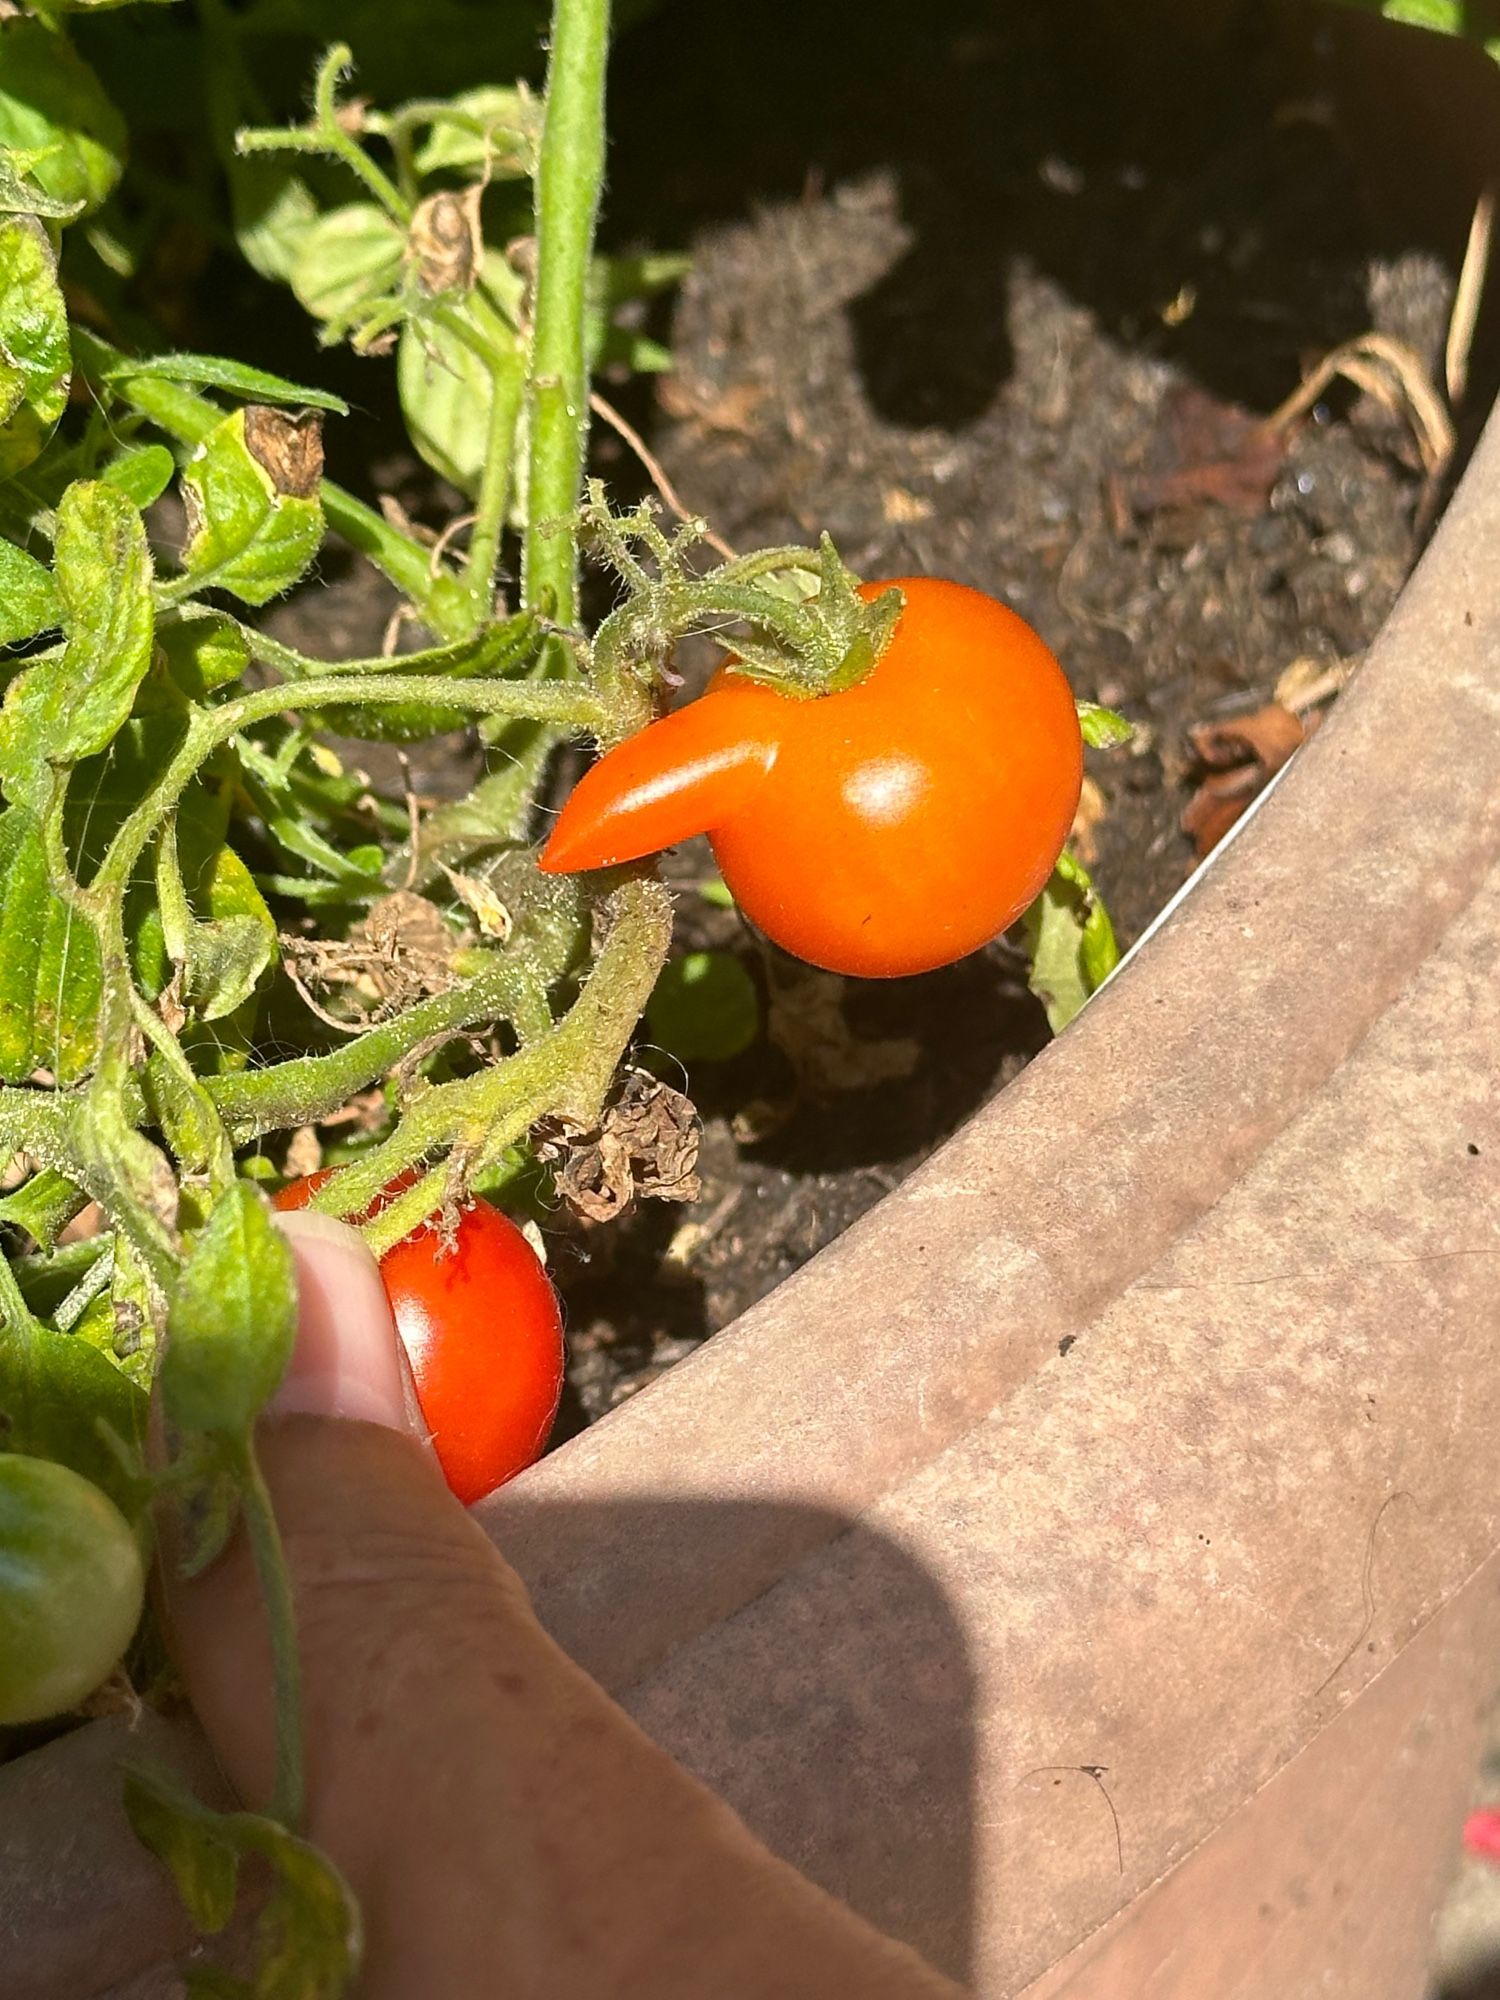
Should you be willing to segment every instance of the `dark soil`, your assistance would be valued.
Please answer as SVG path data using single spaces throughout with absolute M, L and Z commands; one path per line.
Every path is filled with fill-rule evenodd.
M 1329 92 L 1333 48 L 1285 37 L 1255 8 L 1200 38 L 1148 39 L 1113 6 L 1055 9 L 768 4 L 707 10 L 682 0 L 635 33 L 616 64 L 612 229 L 686 243 L 695 258 L 671 330 L 677 369 L 660 394 L 652 441 L 687 502 L 737 547 L 831 535 L 864 575 L 937 572 L 996 592 L 1039 627 L 1082 694 L 1123 709 L 1138 725 L 1131 751 L 1089 758 L 1104 814 L 1083 840 L 1124 942 L 1138 935 L 1195 865 L 1178 822 L 1193 782 L 1183 738 L 1189 725 L 1261 707 L 1293 660 L 1356 661 L 1381 625 L 1417 553 L 1427 507 L 1409 424 L 1335 389 L 1269 464 L 1236 445 L 1204 496 L 1144 507 L 1171 473 L 1218 460 L 1240 410 L 1266 415 L 1325 350 L 1374 327 L 1410 343 L 1439 382 L 1455 260 L 1471 196 L 1457 170 L 1414 219 L 1372 194 L 1346 113 Z M 879 1198 L 1042 1046 L 1047 1030 L 1004 944 L 941 974 L 849 991 L 846 1016 L 856 1037 L 912 1037 L 920 1052 L 909 1076 L 821 1094 L 764 1044 L 732 1065 L 696 1065 L 688 1084 L 705 1115 L 702 1202 L 559 1243 L 556 1262 L 569 1296 L 577 1422 L 601 1414 L 751 1304 Z M 692 942 L 736 945 L 763 980 L 767 969 L 728 919 L 686 895 L 682 930 Z M 736 1139 L 747 1099 L 775 1127 L 757 1144 Z
M 1039 627 L 1082 694 L 1123 709 L 1138 727 L 1130 750 L 1090 757 L 1095 812 L 1079 838 L 1125 943 L 1138 936 L 1195 865 L 1179 819 L 1195 783 L 1185 731 L 1263 706 L 1292 662 L 1357 663 L 1391 606 L 1445 490 L 1424 479 L 1409 420 L 1338 386 L 1274 449 L 1253 429 L 1325 351 L 1374 328 L 1408 343 L 1438 384 L 1454 274 L 1480 170 L 1422 97 L 1500 112 L 1496 78 L 1474 51 L 1403 33 L 1394 63 L 1355 16 L 1201 0 L 1077 0 L 1066 9 L 882 0 L 763 0 L 733 8 L 670 0 L 622 40 L 612 71 L 614 147 L 605 228 L 614 246 L 688 247 L 695 263 L 669 323 L 675 374 L 619 391 L 686 499 L 738 548 L 830 534 L 864 574 L 941 573 L 997 593 Z M 601 1414 L 748 1307 L 870 1206 L 1044 1045 L 1048 1030 L 1008 943 L 925 978 L 848 989 L 841 1009 L 693 891 L 712 866 L 693 846 L 674 857 L 684 945 L 735 949 L 776 1004 L 777 1031 L 730 1064 L 696 1064 L 687 1083 L 704 1116 L 701 1202 L 650 1206 L 607 1228 L 547 1224 L 554 1270 L 566 1292 L 574 1360 L 560 1436 Z M 432 484 L 397 451 L 366 363 L 350 379 L 371 417 L 330 432 L 331 471 L 432 516 Z M 390 607 L 381 587 L 355 570 L 277 611 L 286 636 L 322 652 L 375 651 Z M 422 790 L 456 791 L 473 765 L 461 739 L 419 760 Z M 1497 374 L 1493 339 L 1476 350 L 1466 411 L 1486 409 Z M 601 435 L 599 468 L 628 491 L 642 476 L 616 438 Z M 1386 133 L 1436 134 L 1388 169 Z

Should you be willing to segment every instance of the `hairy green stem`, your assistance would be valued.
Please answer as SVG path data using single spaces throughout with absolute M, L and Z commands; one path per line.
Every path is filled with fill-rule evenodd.
M 336 90 L 341 77 L 353 67 L 351 48 L 342 43 L 331 46 L 318 66 L 314 88 L 314 120 L 311 126 L 238 129 L 235 135 L 235 148 L 242 156 L 270 152 L 314 153 L 338 159 L 368 190 L 393 221 L 403 228 L 411 224 L 411 205 L 341 122 Z
M 273 1663 L 276 1749 L 274 1788 L 270 1814 L 294 1832 L 301 1830 L 305 1806 L 301 1672 L 294 1605 L 288 1570 L 271 1500 L 250 1438 L 245 1439 L 239 1467 L 245 1526 L 267 1614 Z
M 610 900 L 611 927 L 586 986 L 568 1014 L 551 1032 L 489 1070 L 430 1088 L 406 1107 L 399 1126 L 389 1139 L 343 1170 L 318 1193 L 312 1205 L 341 1217 L 362 1213 L 397 1176 L 432 1154 L 457 1147 L 478 1160 L 494 1157 L 544 1115 L 555 1112 L 582 1126 L 596 1118 L 622 1051 L 664 963 L 671 932 L 671 902 L 665 887 L 648 877 L 625 881 Z M 365 1227 L 377 1255 L 424 1218 L 407 1214 L 417 1197 L 411 1189 Z
M 86 895 L 98 902 L 124 890 L 146 845 L 211 751 L 254 723 L 290 711 L 314 710 L 349 702 L 352 688 L 346 676 L 330 675 L 322 679 L 289 683 L 243 695 L 214 709 L 196 711 L 182 744 L 149 794 L 120 827 Z M 394 703 L 413 702 L 455 707 L 483 714 L 506 714 L 541 720 L 588 734 L 605 727 L 604 710 L 595 697 L 582 687 L 519 682 L 459 680 L 443 677 L 389 675 L 368 677 L 357 685 L 361 700 Z
M 179 1102 L 172 1104 L 172 1085 L 155 1093 L 155 1108 L 168 1143 L 188 1170 L 207 1171 L 217 1199 L 234 1184 L 235 1167 L 231 1143 L 219 1114 L 177 1040 L 162 1018 L 132 987 L 130 997 L 133 1020 L 154 1053 L 152 1060 L 174 1082 Z
M 8 1154 L 23 1151 L 48 1166 L 66 1173 L 69 1111 L 69 1099 L 59 1094 L 19 1085 L 0 1086 L 0 1149 Z
M 25 1333 L 37 1329 L 38 1323 L 25 1300 L 7 1257 L 0 1255 L 0 1331 L 6 1332 L 17 1331 Z
M 529 372 L 531 428 L 527 526 L 523 564 L 523 601 L 531 608 L 548 608 L 560 624 L 572 625 L 577 611 L 577 540 L 575 522 L 589 425 L 588 380 L 584 343 L 588 279 L 605 159 L 604 96 L 609 30 L 609 0 L 556 0 L 536 191 L 538 247 Z
M 492 399 L 483 473 L 465 563 L 465 580 L 476 630 L 491 616 L 494 606 L 496 569 L 509 499 L 511 463 L 525 390 L 525 360 L 519 348 L 512 345 L 509 351 L 490 356 Z
M 233 727 L 217 730 L 219 741 L 251 723 L 281 713 L 348 704 L 356 694 L 359 704 L 416 702 L 467 709 L 476 714 L 509 716 L 583 733 L 596 733 L 608 721 L 601 703 L 593 694 L 576 685 L 560 686 L 530 682 L 391 674 L 366 676 L 353 689 L 347 676 L 333 675 L 257 692 L 213 712 L 216 724 L 235 706 L 243 711 Z
M 353 68 L 352 50 L 345 44 L 336 44 L 329 49 L 317 72 L 314 95 L 316 120 L 328 151 L 341 160 L 403 229 L 411 222 L 412 210 L 400 192 L 346 130 L 340 120 L 336 89 L 341 76 Z
M 289 1059 L 260 1070 L 221 1074 L 204 1079 L 204 1084 L 237 1145 L 295 1124 L 319 1121 L 393 1069 L 416 1048 L 484 1022 L 508 1018 L 524 997 L 521 968 L 496 957 L 485 969 L 446 992 L 432 996 L 326 1054 Z

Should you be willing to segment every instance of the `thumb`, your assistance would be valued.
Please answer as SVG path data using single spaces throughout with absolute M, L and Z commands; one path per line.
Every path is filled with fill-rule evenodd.
M 411 1812 L 413 1798 L 444 1781 L 452 1744 L 463 1737 L 463 1691 L 453 1675 L 455 1661 L 504 1657 L 529 1612 L 521 1585 L 448 1490 L 419 1426 L 420 1417 L 377 1265 L 354 1229 L 309 1210 L 276 1218 L 295 1251 L 300 1296 L 299 1330 L 288 1373 L 258 1428 L 257 1453 L 275 1511 L 293 1587 L 301 1663 L 309 1830 L 358 1878 L 380 1835 Z M 254 1563 L 242 1534 L 206 1572 L 192 1580 L 164 1577 L 166 1620 L 172 1651 L 224 1772 L 247 1805 L 261 1806 L 270 1795 L 276 1763 L 270 1640 Z

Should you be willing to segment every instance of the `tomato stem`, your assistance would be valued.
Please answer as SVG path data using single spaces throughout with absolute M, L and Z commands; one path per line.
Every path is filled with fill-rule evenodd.
M 588 374 L 584 343 L 590 263 L 604 167 L 604 103 L 610 0 L 556 0 L 536 185 L 537 267 L 528 374 L 530 449 L 527 526 L 523 554 L 523 601 L 530 609 L 548 609 L 562 626 L 574 624 L 577 608 L 577 508 L 589 425 Z
M 250 1438 L 245 1439 L 239 1465 L 244 1521 L 267 1615 L 273 1664 L 276 1737 L 275 1777 L 270 1813 L 293 1832 L 300 1832 L 305 1810 L 305 1782 L 300 1662 L 291 1582 L 271 1499 Z
M 325 1054 L 291 1058 L 259 1070 L 220 1073 L 203 1081 L 236 1143 L 242 1144 L 271 1132 L 326 1117 L 399 1064 L 413 1049 L 475 1026 L 530 1013 L 532 1001 L 524 966 L 494 953 L 460 985 L 422 1001 Z
M 462 1150 L 471 1169 L 489 1162 L 545 1115 L 558 1114 L 583 1127 L 597 1118 L 623 1048 L 660 973 L 670 941 L 672 913 L 669 893 L 655 880 L 640 876 L 621 884 L 605 907 L 612 924 L 586 985 L 568 1015 L 554 1029 L 492 1069 L 430 1087 L 408 1107 L 395 1133 L 334 1176 L 313 1199 L 311 1207 L 345 1218 L 363 1213 L 394 1179 L 425 1158 L 444 1151 Z M 365 1226 L 365 1238 L 377 1256 L 407 1235 L 434 1211 L 433 1186 L 425 1181 L 403 1193 Z
M 465 575 L 475 631 L 481 631 L 494 610 L 495 576 L 510 490 L 510 471 L 525 388 L 525 361 L 518 347 L 511 341 L 505 350 L 486 355 L 491 377 L 491 407 L 484 468 L 465 561 Z

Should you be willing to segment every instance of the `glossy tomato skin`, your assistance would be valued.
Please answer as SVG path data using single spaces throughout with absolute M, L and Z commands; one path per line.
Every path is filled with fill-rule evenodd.
M 105 1679 L 130 1643 L 144 1604 L 144 1572 L 137 1540 L 119 1509 L 99 1488 L 67 1467 L 41 1459 L 0 1453 L 0 1726 L 38 1721 L 77 1706 Z
M 463 1209 L 451 1253 L 443 1249 L 436 1232 L 426 1227 L 394 1246 L 381 1260 L 381 1276 L 409 1362 L 420 1406 L 447 1484 L 469 1506 L 540 1457 L 556 1415 L 564 1373 L 563 1325 L 558 1296 L 523 1232 L 483 1199 Z M 302 1208 L 330 1175 L 326 1170 L 281 1189 L 273 1203 L 281 1209 Z
M 886 651 L 864 683 L 835 695 L 802 701 L 723 669 L 704 696 L 620 747 L 584 777 L 558 822 L 542 865 L 570 869 L 626 859 L 706 830 L 724 878 L 746 915 L 778 945 L 817 966 L 855 976 L 890 977 L 930 970 L 974 951 L 1013 923 L 1044 887 L 1072 824 L 1082 781 L 1082 742 L 1072 693 L 1054 657 L 1030 627 L 1004 605 L 966 586 L 929 578 L 901 578 L 904 607 Z M 880 581 L 862 587 L 868 599 L 893 586 Z

